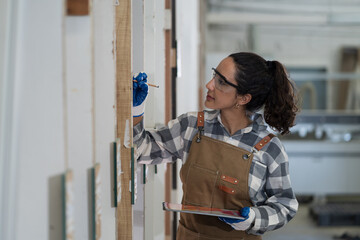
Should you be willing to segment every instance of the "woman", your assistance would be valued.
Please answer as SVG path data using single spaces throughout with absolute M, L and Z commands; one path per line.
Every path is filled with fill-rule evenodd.
M 144 101 L 147 94 L 146 75 L 139 75 L 138 80 L 134 87 L 134 141 L 137 146 L 138 158 L 139 163 L 150 164 L 157 164 L 170 159 L 182 159 L 183 163 L 180 173 L 184 192 L 182 203 L 207 207 L 243 210 L 249 210 L 246 220 L 242 221 L 191 214 L 181 214 L 177 236 L 177 240 L 208 239 L 261 239 L 262 233 L 282 227 L 295 216 L 298 207 L 298 203 L 291 187 L 288 168 L 288 158 L 283 146 L 278 138 L 268 132 L 264 120 L 273 129 L 283 135 L 289 133 L 289 128 L 293 126 L 296 114 L 298 110 L 295 103 L 294 87 L 281 63 L 274 61 L 267 61 L 256 54 L 241 52 L 232 54 L 221 61 L 213 73 L 213 78 L 206 85 L 208 90 L 205 103 L 206 107 L 214 110 L 201 113 L 188 113 L 180 116 L 161 129 L 149 132 L 144 130 L 142 120 Z M 254 112 L 263 108 L 263 115 Z

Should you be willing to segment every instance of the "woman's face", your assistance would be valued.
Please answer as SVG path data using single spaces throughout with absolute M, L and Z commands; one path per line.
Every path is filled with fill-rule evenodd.
M 237 86 L 237 84 L 234 77 L 236 72 L 236 68 L 232 58 L 228 57 L 223 59 L 217 67 L 214 72 L 213 78 L 205 85 L 208 90 L 205 103 L 205 107 L 212 109 L 217 109 L 221 110 L 230 108 L 234 108 L 237 102 L 238 96 L 237 91 L 235 87 L 231 86 L 231 84 Z

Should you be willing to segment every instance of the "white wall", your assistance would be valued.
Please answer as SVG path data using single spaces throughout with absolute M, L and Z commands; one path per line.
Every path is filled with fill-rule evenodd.
M 11 19 L 12 38 L 9 57 L 5 60 L 11 67 L 4 79 L 5 90 L 1 89 L 2 99 L 4 91 L 12 93 L 7 99 L 5 107 L 0 109 L 2 113 L 10 114 L 5 118 L 12 121 L 0 126 L 9 128 L 7 136 L 1 132 L 1 139 L 6 142 L 6 149 L 1 149 L 1 173 L 7 173 L 10 188 L 1 188 L 1 225 L 7 230 L 1 231 L 0 238 L 4 240 L 23 239 L 61 239 L 61 200 L 60 175 L 65 172 L 64 139 L 65 134 L 64 113 L 68 115 L 68 147 L 69 151 L 68 166 L 74 172 L 74 215 L 75 239 L 89 239 L 90 234 L 89 223 L 90 210 L 89 171 L 95 161 L 101 163 L 102 187 L 102 239 L 115 239 L 115 209 L 111 208 L 110 167 L 111 144 L 115 138 L 115 96 L 114 92 L 115 80 L 113 50 L 113 2 L 95 1 L 95 59 L 94 78 L 92 78 L 91 47 L 91 17 L 66 17 L 65 25 L 66 55 L 63 55 L 62 42 L 63 1 L 47 1 L 43 0 L 31 1 L 12 1 L 15 14 Z M 63 56 L 66 56 L 66 77 L 67 87 L 63 96 Z M 93 130 L 93 118 L 92 111 L 95 111 L 95 135 Z M 67 108 L 63 109 L 64 95 L 67 99 Z M 92 142 L 95 136 L 95 152 Z M 1 180 L 1 186 L 6 185 Z
M 199 46 L 200 42 L 199 25 L 199 2 L 191 0 L 183 0 L 181 1 L 176 1 L 176 23 L 177 53 L 178 67 L 177 90 L 177 115 L 191 111 L 198 111 L 199 72 Z
M 285 62 L 289 65 L 302 66 L 325 66 L 331 71 L 339 71 L 340 55 L 340 49 L 344 46 L 357 46 L 359 43 L 360 31 L 357 26 L 326 26 L 300 26 L 296 27 L 274 26 L 266 26 L 262 25 L 255 28 L 254 33 L 254 39 L 255 41 L 254 50 Z
M 239 24 L 239 26 L 221 28 L 212 26 L 207 39 L 207 51 L 210 53 L 218 52 L 225 53 L 230 53 L 238 51 L 254 51 L 265 57 L 272 59 L 277 59 L 291 66 L 302 66 L 327 67 L 333 71 L 337 71 L 339 67 L 339 51 L 341 47 L 347 45 L 351 46 L 358 45 L 358 40 L 360 36 L 360 29 L 356 26 L 306 26 L 265 25 L 267 24 L 254 25 L 251 30 L 249 26 Z

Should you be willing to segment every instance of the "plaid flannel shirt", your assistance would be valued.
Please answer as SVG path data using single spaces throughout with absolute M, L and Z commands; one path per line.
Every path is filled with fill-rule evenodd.
M 255 222 L 247 232 L 251 234 L 260 235 L 267 231 L 274 230 L 283 226 L 294 217 L 298 208 L 298 204 L 291 186 L 289 174 L 288 157 L 283 146 L 278 138 L 274 137 L 264 148 L 257 152 L 255 151 L 249 175 L 249 192 L 250 198 L 254 206 L 252 208 L 255 212 Z M 143 126 L 143 121 L 134 126 L 134 142 L 137 146 L 136 153 L 136 157 L 141 164 L 157 164 L 174 161 L 177 159 L 181 159 L 184 165 L 188 156 L 192 139 L 197 133 L 197 112 L 193 112 L 184 114 L 169 122 L 168 125 L 152 131 L 146 131 Z M 215 139 L 229 143 L 249 151 L 264 137 L 269 134 L 267 127 L 264 123 L 262 115 L 257 113 L 251 113 L 252 124 L 230 136 L 221 121 L 220 112 L 216 111 L 205 111 L 204 119 L 205 117 L 204 135 Z

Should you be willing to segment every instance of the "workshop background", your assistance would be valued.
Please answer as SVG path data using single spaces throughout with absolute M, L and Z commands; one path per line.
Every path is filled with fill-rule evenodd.
M 277 60 L 283 63 L 297 86 L 302 99 L 299 103 L 302 109 L 290 136 L 281 137 L 289 156 L 291 181 L 300 204 L 299 211 L 295 218 L 284 228 L 264 234 L 263 240 L 351 240 L 360 239 L 360 100 L 360 0 L 111 0 L 107 1 L 95 0 L 0 0 L 0 240 L 42 239 L 119 239 L 174 240 L 179 215 L 162 211 L 162 201 L 180 202 L 182 194 L 178 172 L 182 163 L 143 167 L 135 163 L 129 187 L 122 188 L 116 177 L 120 155 L 117 150 L 128 142 L 119 142 L 117 135 L 119 108 L 117 85 L 129 94 L 132 88 L 119 85 L 119 72 L 120 56 L 115 53 L 122 47 L 130 52 L 128 71 L 134 73 L 145 71 L 149 77 L 149 82 L 159 85 L 158 89 L 151 88 L 147 102 L 145 124 L 147 128 L 154 128 L 185 112 L 202 110 L 206 93 L 205 84 L 211 77 L 211 68 L 230 53 L 241 51 L 255 52 L 269 60 Z M 131 192 L 132 203 L 127 206 L 131 215 L 122 216 L 117 204 L 120 200 L 118 192 Z M 84 4 L 85 8 L 79 12 L 69 12 L 69 4 Z M 123 20 L 128 28 L 118 28 L 122 14 L 132 21 Z M 127 46 L 117 44 L 128 37 L 132 42 Z M 127 121 L 123 127 L 127 132 L 133 125 Z M 129 234 L 121 234 L 124 225 L 131 230 Z M 130 109 L 131 100 L 123 103 Z M 126 2 L 128 8 L 118 10 Z

